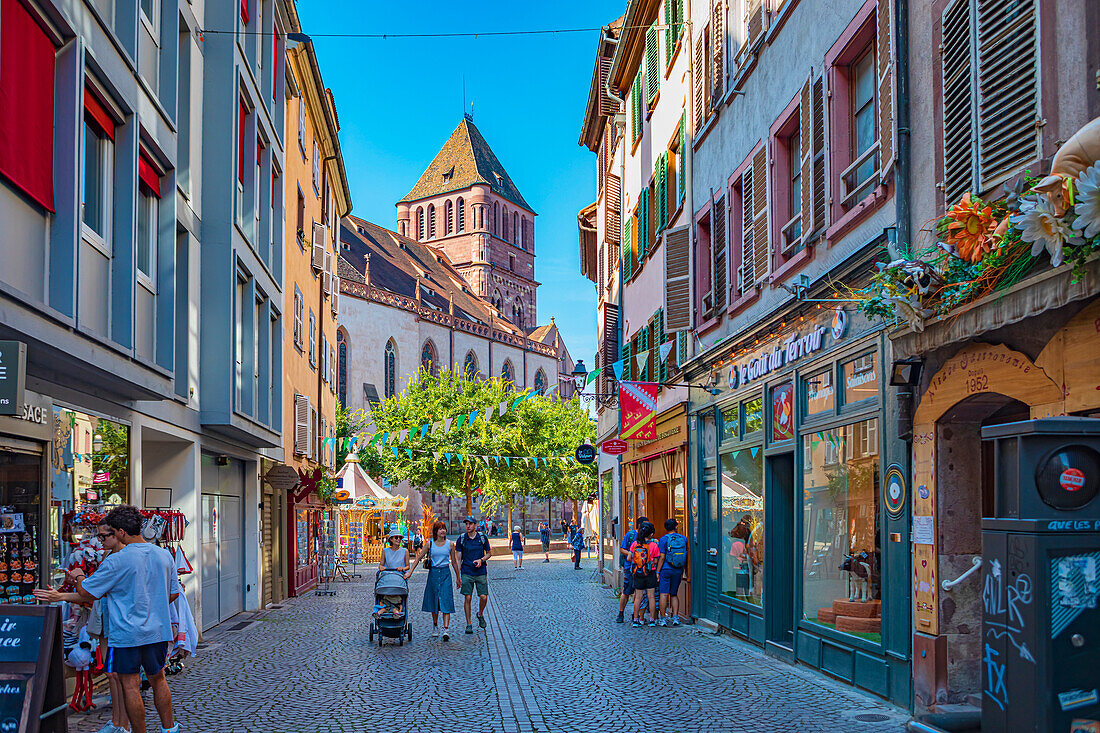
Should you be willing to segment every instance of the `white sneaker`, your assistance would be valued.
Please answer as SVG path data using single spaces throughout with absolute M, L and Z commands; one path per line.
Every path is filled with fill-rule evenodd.
M 431 635 L 432 638 L 438 638 L 440 634 L 438 626 L 433 626 L 433 627 Z

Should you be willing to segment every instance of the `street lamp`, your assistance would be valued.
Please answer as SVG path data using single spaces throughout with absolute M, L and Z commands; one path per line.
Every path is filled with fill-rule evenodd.
M 579 390 L 583 390 L 585 381 L 588 375 L 588 371 L 584 364 L 583 360 L 578 360 L 576 363 L 571 376 Z

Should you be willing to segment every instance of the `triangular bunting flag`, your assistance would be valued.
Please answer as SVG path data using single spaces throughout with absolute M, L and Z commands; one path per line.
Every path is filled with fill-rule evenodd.
M 499 415 L 503 416 L 508 411 L 509 407 L 509 402 L 505 401 L 499 404 L 498 409 Z
M 466 414 L 458 416 L 455 422 L 455 426 L 456 430 L 462 427 L 467 416 Z
M 406 453 L 407 453 L 409 458 L 411 459 L 413 457 L 413 453 L 411 449 L 407 448 L 405 448 Z
M 589 373 L 586 379 L 585 385 L 586 387 L 592 383 L 598 376 L 602 368 L 598 368 Z
M 504 461 L 505 459 L 506 466 L 510 467 L 510 457 L 504 457 Z
M 464 454 L 458 453 L 460 454 L 456 454 L 459 461 L 460 465 L 464 465 Z
M 498 467 L 500 464 L 500 456 L 494 456 L 495 462 Z
M 385 445 L 388 442 L 389 434 L 388 432 L 383 432 L 381 436 L 381 445 Z
M 433 424 L 432 431 L 433 434 L 439 431 L 443 426 L 443 421 L 437 421 Z
M 636 356 L 636 365 L 639 372 L 645 369 L 645 367 L 648 362 L 650 352 L 646 350 Z
M 759 450 L 759 447 L 752 447 L 749 449 L 752 457 L 754 458 L 756 457 Z
M 400 433 L 399 437 L 398 442 L 404 443 L 406 441 L 408 433 L 408 429 L 403 429 Z
M 431 426 L 428 424 L 426 424 L 421 427 L 420 432 L 420 437 L 423 438 L 427 433 Z
M 451 428 L 452 422 L 452 418 L 446 418 L 444 421 L 444 434 L 449 433 Z
M 436 461 L 438 461 L 440 457 L 440 452 L 437 451 L 433 451 L 433 456 Z
M 468 424 L 473 425 L 477 418 L 478 410 L 475 410 L 470 413 Z
M 524 457 L 523 460 L 525 461 L 525 465 L 529 467 L 530 465 L 530 458 L 528 457 Z
M 391 449 L 395 457 L 399 457 L 399 448 L 395 446 L 391 446 Z
M 622 373 L 623 367 L 623 360 L 619 360 L 611 364 L 612 370 L 616 381 L 620 381 Z
M 481 457 L 484 462 L 486 466 L 489 466 L 489 458 L 486 456 L 481 456 Z
M 664 363 L 667 359 L 675 343 L 675 339 L 672 339 L 659 346 L 659 354 L 660 362 Z
M 450 465 L 451 461 L 451 454 L 446 452 L 443 455 L 448 465 Z

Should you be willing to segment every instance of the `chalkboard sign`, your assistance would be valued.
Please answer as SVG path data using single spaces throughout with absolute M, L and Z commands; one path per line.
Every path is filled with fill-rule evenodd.
M 64 682 L 62 662 L 60 609 L 54 606 L 0 605 L 0 733 L 66 733 L 67 725 Z

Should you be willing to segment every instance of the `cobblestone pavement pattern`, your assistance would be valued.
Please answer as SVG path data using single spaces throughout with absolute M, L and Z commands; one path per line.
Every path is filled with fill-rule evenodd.
M 450 642 L 430 638 L 430 615 L 419 612 L 426 573 L 418 571 L 409 585 L 414 640 L 399 647 L 388 640 L 382 648 L 368 640 L 369 614 L 373 601 L 372 578 L 336 584 L 336 597 L 306 595 L 259 614 L 238 616 L 208 633 L 198 656 L 169 680 L 182 733 L 234 733 L 241 731 L 384 733 L 442 731 L 461 733 L 635 733 L 640 730 L 668 733 L 860 732 L 903 731 L 907 715 L 886 703 L 809 671 L 769 658 L 755 647 L 690 627 L 637 629 L 614 623 L 615 594 L 595 581 L 590 571 L 575 572 L 560 552 L 549 565 L 540 562 L 515 572 L 502 557 L 490 563 L 489 629 L 467 637 L 458 594 Z M 71 717 L 70 731 L 91 733 L 110 718 L 106 704 L 92 713 Z M 150 695 L 146 692 L 150 730 L 157 731 Z M 875 722 L 857 720 L 865 714 Z

